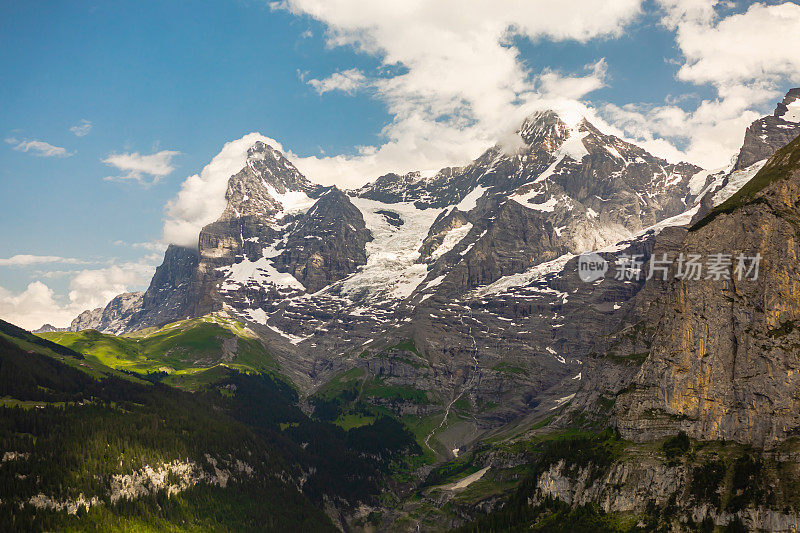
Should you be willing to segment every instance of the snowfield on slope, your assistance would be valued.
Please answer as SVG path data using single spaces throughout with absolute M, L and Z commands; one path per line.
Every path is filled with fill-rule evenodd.
M 367 264 L 360 270 L 344 280 L 341 285 L 343 294 L 353 297 L 365 290 L 370 297 L 381 299 L 403 299 L 408 297 L 427 276 L 428 268 L 426 264 L 416 262 L 420 256 L 419 249 L 431 226 L 443 209 L 418 209 L 410 202 L 388 204 L 373 200 L 354 197 L 350 201 L 363 213 L 366 226 L 372 233 L 374 239 L 366 244 Z M 397 214 L 403 219 L 403 224 L 399 226 L 391 225 L 379 211 L 389 211 Z

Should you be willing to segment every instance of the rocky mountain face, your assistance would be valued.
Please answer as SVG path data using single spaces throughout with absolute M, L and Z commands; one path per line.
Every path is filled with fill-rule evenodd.
M 435 437 L 449 451 L 501 426 L 535 419 L 564 404 L 588 405 L 616 387 L 616 392 L 630 384 L 653 341 L 650 330 L 618 333 L 648 314 L 646 303 L 665 292 L 638 280 L 612 276 L 626 256 L 637 255 L 645 261 L 659 249 L 679 250 L 684 243 L 680 228 L 726 200 L 762 167 L 762 161 L 747 162 L 779 147 L 795 126 L 797 94 L 791 91 L 774 115 L 753 123 L 735 165 L 713 174 L 688 164 L 671 164 L 600 130 L 573 109 L 533 113 L 519 128 L 520 145 L 512 150 L 496 145 L 465 167 L 444 169 L 432 176 L 388 174 L 359 189 L 345 192 L 312 184 L 279 152 L 260 142 L 250 149 L 243 169 L 229 179 L 224 213 L 200 232 L 197 251 L 170 247 L 149 288 L 118 331 L 129 331 L 223 308 L 248 322 L 279 362 L 282 370 L 306 393 L 349 369 L 358 368 L 390 385 L 428 390 L 432 405 L 397 405 L 401 412 L 421 410 L 444 419 Z M 609 263 L 609 274 L 592 284 L 579 279 L 577 254 L 596 249 Z M 451 406 L 467 404 L 469 415 L 449 418 Z M 597 354 L 615 352 L 617 366 L 597 360 Z M 104 322 L 84 318 L 84 323 L 105 327 Z
M 730 167 L 709 174 L 706 180 L 706 187 L 699 195 L 704 199 L 695 217 L 695 221 L 700 220 L 716 205 L 720 204 L 734 194 L 757 173 L 776 151 L 786 145 L 800 134 L 800 89 L 792 89 L 776 107 L 773 114 L 754 121 L 746 130 L 742 147 Z
M 144 293 L 136 292 L 119 294 L 104 307 L 85 311 L 73 320 L 68 331 L 79 331 L 87 329 L 93 329 L 110 333 L 117 334 L 127 331 L 132 317 L 140 311 Z
M 156 270 L 149 287 L 142 296 L 140 309 L 132 317 L 126 329 L 135 330 L 158 326 L 192 316 L 197 306 L 197 296 L 194 279 L 198 264 L 198 255 L 196 250 L 170 245 L 165 253 L 164 261 Z
M 434 175 L 383 176 L 370 185 L 348 192 L 312 185 L 287 159 L 266 144 L 257 143 L 249 152 L 243 169 L 229 179 L 225 209 L 218 220 L 201 230 L 197 251 L 170 246 L 151 284 L 119 330 L 130 331 L 223 309 L 246 320 L 280 363 L 282 371 L 307 392 L 353 367 L 391 386 L 428 390 L 432 404 L 396 403 L 392 409 L 443 417 L 439 433 L 427 440 L 440 454 L 465 445 L 482 433 L 515 420 L 542 416 L 565 401 L 580 385 L 583 361 L 595 336 L 611 332 L 621 310 L 636 293 L 642 283 L 610 279 L 588 285 L 578 280 L 576 254 L 609 246 L 609 260 L 626 251 L 650 252 L 657 222 L 683 214 L 698 198 L 698 166 L 668 163 L 627 142 L 602 132 L 574 110 L 536 112 L 519 127 L 520 146 L 510 151 L 496 145 L 466 167 L 444 169 Z M 465 404 L 471 416 L 451 417 L 450 408 Z M 414 351 L 390 349 L 410 342 Z M 103 330 L 105 322 L 85 322 Z M 565 317 L 581 317 L 581 324 Z
M 370 232 L 366 228 L 363 215 L 349 200 L 347 196 L 334 186 L 324 193 L 309 211 L 297 220 L 286 237 L 280 253 L 273 262 L 279 272 L 287 272 L 300 282 L 307 292 L 315 292 L 348 275 L 367 262 L 365 244 L 373 239 Z
M 616 413 L 618 426 L 625 437 L 635 440 L 650 440 L 682 430 L 696 438 L 706 440 L 732 440 L 759 447 L 771 447 L 800 430 L 800 394 L 797 321 L 800 316 L 800 276 L 797 239 L 800 217 L 800 138 L 777 152 L 746 186 L 685 233 L 677 252 L 713 258 L 717 253 L 732 260 L 731 274 L 718 279 L 706 275 L 700 280 L 670 279 L 651 303 L 652 349 L 632 383 L 631 390 L 619 396 Z M 756 278 L 751 261 L 740 262 L 740 257 L 761 257 Z
M 779 149 L 787 144 L 800 134 L 800 89 L 792 89 L 777 106 L 772 116 L 766 116 L 754 122 L 746 131 L 743 145 L 736 159 L 734 170 L 743 170 L 758 162 L 763 161 L 771 156 Z
M 651 253 L 643 257 L 645 272 L 651 257 L 670 259 L 666 282 L 659 276 L 646 282 L 617 317 L 619 321 L 613 332 L 594 341 L 590 357 L 585 358 L 582 385 L 562 422 L 566 424 L 576 412 L 592 413 L 599 418 L 611 418 L 626 438 L 645 442 L 684 431 L 694 438 L 732 440 L 762 448 L 774 446 L 792 434 L 797 423 L 790 414 L 799 392 L 792 380 L 794 361 L 789 348 L 780 344 L 782 323 L 793 320 L 781 314 L 783 308 L 791 309 L 796 296 L 791 292 L 797 276 L 793 269 L 796 199 L 793 194 L 797 140 L 784 147 L 779 144 L 787 128 L 775 128 L 764 133 L 764 146 L 774 146 L 772 159 L 751 164 L 746 171 L 737 170 L 735 162 L 729 169 L 708 177 L 691 225 L 675 225 L 657 233 L 651 244 Z M 703 271 L 698 280 L 675 277 L 687 269 L 678 259 L 697 255 L 703 267 L 716 257 L 728 263 L 729 277 L 718 279 Z M 749 256 L 761 256 L 758 279 L 740 279 L 737 267 L 746 274 Z M 793 89 L 774 114 L 791 118 Z M 747 131 L 752 131 L 773 117 L 757 120 Z M 611 402 L 615 406 L 610 413 L 599 407 Z M 749 133 L 740 153 L 748 153 Z

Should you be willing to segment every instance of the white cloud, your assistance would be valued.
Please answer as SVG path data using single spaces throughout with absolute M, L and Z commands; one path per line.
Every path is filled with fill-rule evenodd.
M 313 87 L 319 95 L 336 90 L 351 94 L 366 85 L 367 81 L 363 73 L 357 69 L 349 69 L 339 72 L 335 72 L 328 77 L 321 80 L 317 79 L 310 79 L 307 83 Z
M 147 155 L 143 155 L 136 152 L 131 153 L 111 154 L 101 161 L 126 173 L 126 175 L 104 177 L 105 181 L 135 181 L 146 186 L 153 185 L 174 171 L 174 166 L 171 159 L 181 153 L 177 151 L 164 150 L 159 152 Z M 150 176 L 149 181 L 144 175 Z
M 200 173 L 191 176 L 186 179 L 176 197 L 167 204 L 163 238 L 164 242 L 197 249 L 199 233 L 203 226 L 216 220 L 222 213 L 226 205 L 225 194 L 229 178 L 240 171 L 245 165 L 248 149 L 260 140 L 279 150 L 283 150 L 279 142 L 257 133 L 250 133 L 237 140 L 226 143 L 222 149 Z
M 44 157 L 68 157 L 74 154 L 69 152 L 65 148 L 52 145 L 46 142 L 37 140 L 27 141 L 21 141 L 15 138 L 6 138 L 5 142 L 12 145 L 14 150 L 24 152 L 30 153 L 37 156 Z
M 702 100 L 696 108 L 687 110 L 678 105 L 649 106 L 632 104 L 621 107 L 610 105 L 603 109 L 605 117 L 654 153 L 673 159 L 685 159 L 710 169 L 726 165 L 741 145 L 744 131 L 751 122 L 764 114 L 782 95 L 781 87 L 800 78 L 800 5 L 788 2 L 778 5 L 753 4 L 744 12 L 720 16 L 720 8 L 730 8 L 729 4 L 713 0 L 659 0 L 664 12 L 662 23 L 676 33 L 676 44 L 684 59 L 677 73 L 678 79 L 699 85 L 711 85 L 717 93 L 717 98 Z
M 67 258 L 56 256 L 41 256 L 25 254 L 18 254 L 8 258 L 0 258 L 0 266 L 27 266 L 36 264 L 51 263 L 80 264 L 85 264 L 87 262 L 73 258 Z
M 657 0 L 664 12 L 662 23 L 669 28 L 675 30 L 680 26 L 689 22 L 696 23 L 710 23 L 716 16 L 715 6 L 719 3 L 719 0 Z
M 91 130 L 93 126 L 92 122 L 85 119 L 83 119 L 76 125 L 71 127 L 70 130 L 72 133 L 78 137 L 83 137 L 87 135 Z
M 605 86 L 605 80 L 607 72 L 607 64 L 604 58 L 594 63 L 585 67 L 588 72 L 585 76 L 570 76 L 564 75 L 550 69 L 546 70 L 538 76 L 539 92 L 546 95 L 553 95 L 562 99 L 577 100 L 589 93 Z
M 349 186 L 359 185 L 389 171 L 401 172 L 418 169 L 435 169 L 469 161 L 523 120 L 525 108 L 539 99 L 565 95 L 577 99 L 602 85 L 605 72 L 600 61 L 588 73 L 530 72 L 522 62 L 511 38 L 517 36 L 539 39 L 586 41 L 595 37 L 619 36 L 640 11 L 640 0 L 552 2 L 548 0 L 500 0 L 493 2 L 462 2 L 458 0 L 385 2 L 366 2 L 359 0 L 289 0 L 271 4 L 273 8 L 308 15 L 327 25 L 329 46 L 350 46 L 379 58 L 390 73 L 372 77 L 351 69 L 309 83 L 320 93 L 338 89 L 351 92 L 366 85 L 374 96 L 385 103 L 392 120 L 383 130 L 384 144 L 361 148 L 354 154 L 329 157 L 308 157 L 295 160 L 296 165 L 314 181 Z
M 677 74 L 681 80 L 697 83 L 709 83 L 722 87 L 759 80 L 763 83 L 800 75 L 800 5 L 787 2 L 782 4 L 769 6 L 758 3 L 751 5 L 746 12 L 733 14 L 720 20 L 715 24 L 708 15 L 697 17 L 687 16 L 678 24 L 676 41 L 686 61 Z
M 13 294 L 0 286 L 0 318 L 26 329 L 35 329 L 46 323 L 53 321 L 63 325 L 68 323 L 71 318 L 68 313 L 55 302 L 53 290 L 39 280 L 29 284 L 25 290 L 18 294 Z
M 383 68 L 372 74 L 349 68 L 307 83 L 320 94 L 365 90 L 385 104 L 392 119 L 383 130 L 380 145 L 355 147 L 354 153 L 300 157 L 283 150 L 311 181 L 348 187 L 358 186 L 384 173 L 429 170 L 466 163 L 497 141 L 510 149 L 519 144 L 512 131 L 534 109 L 552 105 L 569 107 L 606 84 L 606 62 L 602 57 L 579 72 L 564 72 L 548 69 L 533 73 L 523 62 L 512 38 L 588 41 L 593 38 L 618 36 L 640 13 L 641 1 L 600 2 L 589 0 L 566 2 L 500 0 L 490 3 L 443 1 L 365 2 L 358 0 L 287 0 L 270 6 L 309 16 L 326 24 L 328 46 L 349 46 L 380 59 Z M 610 133 L 635 140 L 652 152 L 673 161 L 688 160 L 710 167 L 720 167 L 737 150 L 745 127 L 762 112 L 757 108 L 778 95 L 772 83 L 755 83 L 756 78 L 733 83 L 727 78 L 715 83 L 719 96 L 688 111 L 671 101 L 663 105 L 601 106 L 601 116 L 583 108 L 594 123 Z M 200 228 L 216 219 L 225 207 L 224 195 L 228 178 L 243 166 L 246 149 L 261 136 L 255 132 L 229 144 L 199 175 L 188 177 L 177 197 L 168 204 L 163 241 L 195 247 Z M 680 50 L 687 56 L 682 80 L 711 84 L 691 72 L 711 62 L 714 54 L 693 52 L 691 31 L 709 31 L 709 42 L 724 43 L 726 39 L 751 38 L 733 35 L 742 23 L 734 15 L 718 21 L 714 0 L 661 0 L 664 25 L 674 30 Z M 776 32 L 793 41 L 797 36 L 785 36 L 791 24 L 773 12 L 768 18 L 777 24 Z M 777 56 L 784 65 L 795 61 L 787 57 L 796 47 L 788 47 Z M 745 16 L 763 17 L 764 6 L 752 6 Z M 766 68 L 768 51 L 761 49 L 761 67 Z M 787 68 L 770 66 L 787 75 Z M 730 56 L 719 61 L 735 62 Z M 709 46 L 712 51 L 724 46 Z
M 82 310 L 91 309 L 102 306 L 119 294 L 125 292 L 130 286 L 140 287 L 148 283 L 154 270 L 154 263 L 146 261 L 131 263 L 126 263 L 119 265 L 114 265 L 101 269 L 84 270 L 77 273 L 72 279 L 69 286 L 70 290 L 68 294 L 70 303 L 70 307 Z
M 725 166 L 740 148 L 746 127 L 763 114 L 752 109 L 752 101 L 744 101 L 733 98 L 703 101 L 696 109 L 688 112 L 677 106 L 649 106 L 630 104 L 620 107 L 608 104 L 602 109 L 604 117 L 643 147 L 653 153 L 672 161 L 687 160 L 711 169 Z M 676 148 L 675 143 L 685 144 L 683 151 Z
M 162 253 L 166 251 L 167 245 L 162 242 L 153 242 L 149 241 L 143 242 L 129 243 L 121 240 L 117 240 L 112 243 L 116 246 L 131 247 L 129 248 L 148 250 L 148 251 Z
M 60 296 L 43 282 L 37 280 L 31 283 L 21 292 L 16 294 L 0 286 L 0 318 L 27 329 L 35 329 L 46 323 L 59 327 L 66 327 L 77 315 L 86 310 L 104 306 L 114 297 L 133 288 L 140 289 L 146 286 L 151 277 L 160 256 L 152 255 L 138 261 L 112 265 L 99 269 L 89 269 L 68 273 L 72 278 L 69 283 L 68 295 Z

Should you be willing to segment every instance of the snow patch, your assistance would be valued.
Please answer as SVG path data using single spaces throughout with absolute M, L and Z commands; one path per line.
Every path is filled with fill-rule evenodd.
M 588 131 L 579 132 L 577 127 L 575 127 L 570 129 L 570 135 L 556 151 L 554 155 L 558 156 L 561 155 L 569 157 L 575 161 L 580 162 L 585 156 L 590 155 L 582 140 L 589 135 Z
M 358 271 L 341 282 L 342 292 L 346 295 L 355 295 L 365 290 L 370 296 L 382 296 L 394 299 L 402 299 L 408 297 L 428 275 L 427 265 L 415 262 L 420 258 L 419 249 L 431 226 L 443 209 L 417 209 L 412 202 L 387 204 L 377 201 L 354 197 L 350 200 L 362 213 L 367 227 L 373 235 L 373 240 L 366 244 L 367 263 Z M 388 223 L 383 215 L 376 212 L 382 210 L 391 211 L 399 214 L 405 223 L 397 228 Z
M 612 146 L 607 145 L 603 147 L 606 149 L 607 153 L 608 152 L 614 157 L 623 161 L 627 164 L 627 162 L 622 156 L 616 148 Z
M 714 206 L 719 205 L 739 191 L 743 185 L 750 181 L 766 163 L 766 159 L 753 164 L 742 170 L 738 170 L 732 173 L 728 178 L 728 183 L 714 195 L 713 200 Z
M 689 191 L 693 196 L 696 196 L 702 191 L 709 176 L 718 172 L 723 169 L 718 169 L 714 170 L 702 170 L 694 174 L 690 179 L 688 183 Z
M 530 200 L 534 198 L 540 194 L 540 191 L 534 187 L 526 193 L 519 194 L 515 193 L 509 197 L 512 200 L 527 208 L 534 210 L 545 212 L 550 212 L 554 211 L 555 207 L 558 203 L 557 199 L 552 197 L 546 201 L 541 203 L 530 203 Z
M 300 290 L 305 290 L 304 286 L 295 278 L 291 274 L 279 272 L 272 264 L 269 257 L 266 255 L 254 262 L 246 258 L 239 263 L 224 267 L 220 267 L 216 270 L 225 272 L 225 277 L 221 287 L 222 290 L 235 290 L 242 286 L 253 283 L 259 286 L 265 286 L 271 284 L 276 286 Z
M 254 309 L 247 309 L 243 312 L 248 315 L 249 318 L 253 321 L 261 324 L 266 325 L 268 317 L 265 311 L 260 308 Z
M 451 490 L 458 490 L 463 489 L 482 478 L 490 468 L 490 466 L 488 466 L 474 473 L 455 483 L 448 487 Z
M 431 257 L 432 259 L 437 260 L 455 247 L 469 232 L 473 226 L 471 223 L 467 223 L 459 227 L 450 229 L 445 236 L 441 244 L 432 252 Z
M 478 185 L 457 204 L 456 207 L 459 211 L 467 212 L 475 208 L 477 204 L 477 200 L 482 197 L 487 188 L 482 186 Z
M 786 105 L 788 109 L 780 118 L 786 121 L 800 123 L 800 99 L 797 99 Z
M 575 393 L 572 394 L 561 398 L 560 398 L 556 400 L 556 405 L 550 409 L 551 411 L 556 409 L 561 406 L 575 397 Z
M 548 168 L 533 181 L 533 183 L 537 183 L 541 182 L 545 180 L 554 174 L 556 168 L 563 160 L 564 156 L 563 154 L 558 157 L 555 160 Z
M 296 345 L 305 340 L 313 336 L 314 335 L 303 336 L 299 336 L 287 333 L 272 325 L 266 324 L 268 328 L 277 333 L 283 337 L 289 340 L 290 343 Z
M 490 284 L 475 290 L 472 295 L 473 298 L 477 298 L 500 293 L 514 287 L 519 287 L 527 285 L 535 280 L 543 277 L 552 272 L 558 272 L 562 270 L 566 264 L 574 255 L 570 254 L 565 254 L 551 261 L 538 264 L 522 273 L 505 276 Z
M 280 194 L 272 185 L 266 184 L 266 187 L 270 195 L 281 204 L 283 217 L 289 214 L 304 213 L 306 212 L 318 201 L 307 196 L 304 192 L 300 191 L 287 190 L 285 194 Z
M 425 286 L 426 289 L 435 287 L 439 285 L 443 280 L 445 277 L 445 275 L 440 275 L 427 283 Z

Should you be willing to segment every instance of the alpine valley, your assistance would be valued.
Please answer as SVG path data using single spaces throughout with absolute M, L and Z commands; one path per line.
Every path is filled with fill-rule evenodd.
M 738 156 L 725 169 L 705 170 L 688 163 L 672 164 L 593 125 L 579 106 L 534 112 L 519 127 L 516 147 L 495 145 L 469 164 L 432 173 L 387 174 L 354 191 L 316 185 L 277 149 L 259 140 L 249 147 L 228 182 L 223 212 L 199 233 L 196 248 L 170 245 L 146 292 L 120 294 L 104 307 L 83 312 L 65 332 L 47 325 L 35 335 L 0 321 L 0 443 L 0 530 L 337 531 L 798 531 L 800 522 L 800 89 L 791 90 L 772 114 L 748 127 Z M 762 257 L 757 280 L 678 278 L 673 263 L 666 278 L 615 276 L 630 256 L 640 256 L 645 272 L 655 257 L 725 254 Z M 609 264 L 606 276 L 584 283 L 578 273 L 579 254 L 594 251 Z

